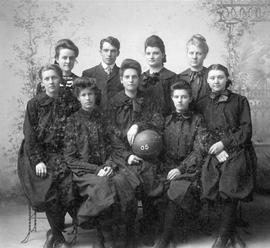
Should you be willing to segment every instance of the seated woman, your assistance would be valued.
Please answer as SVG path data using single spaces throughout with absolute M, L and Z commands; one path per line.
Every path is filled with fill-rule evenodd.
M 72 189 L 72 176 L 64 161 L 63 154 L 63 145 L 64 131 L 67 118 L 73 111 L 73 107 L 65 96 L 60 93 L 60 84 L 62 81 L 62 72 L 58 65 L 49 64 L 41 68 L 39 72 L 39 76 L 46 91 L 36 96 L 27 103 L 24 124 L 24 140 L 19 151 L 18 166 L 18 173 L 25 193 L 32 207 L 38 211 L 45 211 L 52 232 L 48 236 L 43 248 L 67 247 L 64 237 L 61 232 L 62 218 L 62 212 L 65 212 L 71 206 L 74 199 Z
M 199 213 L 200 195 L 199 180 L 203 155 L 203 143 L 206 133 L 202 123 L 202 118 L 198 115 L 194 113 L 189 109 L 189 105 L 192 100 L 192 90 L 189 84 L 183 81 L 179 81 L 171 86 L 171 97 L 175 107 L 175 111 L 166 118 L 164 132 L 164 151 L 161 157 L 163 160 L 163 165 L 159 172 L 164 183 L 165 196 L 167 204 L 163 228 L 163 233 L 154 248 L 164 248 L 168 247 L 173 238 L 174 223 L 177 211 L 184 211 L 194 215 Z
M 112 130 L 108 128 L 107 123 L 102 114 L 98 109 L 100 101 L 101 93 L 94 82 L 87 77 L 77 78 L 74 82 L 74 92 L 82 107 L 68 119 L 65 136 L 65 146 L 64 153 L 66 162 L 73 173 L 73 180 L 83 201 L 77 212 L 78 224 L 82 224 L 92 218 L 99 215 L 102 211 L 107 209 L 111 206 L 119 203 L 126 222 L 127 231 L 131 232 L 131 219 L 134 223 L 134 216 L 136 216 L 137 206 L 135 199 L 134 188 L 139 184 L 138 179 L 134 186 L 126 176 L 127 174 L 113 162 L 112 146 L 117 147 L 113 153 L 121 152 L 121 141 L 117 140 Z M 129 238 L 132 233 L 128 233 L 125 237 Z
M 152 211 L 146 207 L 146 202 L 147 196 L 154 186 L 155 182 L 155 173 L 157 165 L 156 161 L 147 161 L 135 155 L 132 151 L 131 146 L 137 133 L 146 129 L 153 129 L 157 131 L 161 131 L 163 124 L 163 118 L 161 112 L 150 96 L 138 90 L 141 73 L 141 66 L 137 61 L 130 59 L 125 59 L 122 63 L 120 69 L 120 80 L 124 87 L 124 90 L 118 93 L 112 100 L 112 110 L 110 114 L 110 117 L 112 124 L 116 129 L 119 137 L 125 146 L 125 150 L 116 156 L 115 162 L 121 166 L 125 166 L 130 170 L 134 172 L 140 180 L 143 189 L 141 198 L 144 204 L 143 211 L 145 216 L 152 214 Z M 153 219 L 151 215 L 148 220 Z
M 211 89 L 211 93 L 200 100 L 197 105 L 198 111 L 203 114 L 209 134 L 208 143 L 208 156 L 202 168 L 202 198 L 212 202 L 220 202 L 222 206 L 222 211 L 219 235 L 212 247 L 215 248 L 222 248 L 229 247 L 238 242 L 241 248 L 245 246 L 242 240 L 236 240 L 235 229 L 235 223 L 238 201 L 244 201 L 251 200 L 255 182 L 256 156 L 251 140 L 252 134 L 252 125 L 248 100 L 244 96 L 231 92 L 228 88 L 232 82 L 229 78 L 229 73 L 227 68 L 219 64 L 213 64 L 208 68 L 207 77 L 207 81 Z

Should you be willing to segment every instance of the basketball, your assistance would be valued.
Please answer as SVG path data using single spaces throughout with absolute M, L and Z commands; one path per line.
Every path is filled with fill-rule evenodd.
M 160 153 L 162 149 L 162 137 L 156 131 L 152 130 L 144 130 L 136 135 L 134 142 L 132 146 L 132 150 L 135 155 L 144 159 L 149 159 L 157 157 Z

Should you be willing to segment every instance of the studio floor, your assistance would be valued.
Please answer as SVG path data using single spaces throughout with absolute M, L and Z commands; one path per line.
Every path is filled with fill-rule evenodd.
M 45 238 L 46 232 L 48 229 L 48 224 L 42 213 L 38 214 L 37 227 L 37 231 L 31 233 L 28 243 L 22 244 L 21 242 L 26 235 L 28 228 L 28 209 L 26 205 L 22 203 L 9 202 L 0 202 L 0 248 L 42 248 Z M 253 203 L 243 204 L 243 213 L 244 219 L 248 221 L 250 226 L 248 229 L 248 233 L 241 231 L 241 236 L 245 241 L 248 248 L 270 248 L 270 195 L 261 195 L 256 194 Z M 190 248 L 192 247 L 197 248 L 211 247 L 215 237 L 211 235 L 206 235 L 195 233 L 190 233 L 186 242 L 177 244 L 177 247 Z M 73 247 L 81 248 L 85 247 L 92 248 L 99 248 L 98 242 L 95 231 L 80 231 L 76 245 Z M 65 234 L 67 239 L 71 239 L 72 235 Z M 141 245 L 137 247 L 143 248 L 150 247 Z M 66 222 L 70 221 L 68 218 Z

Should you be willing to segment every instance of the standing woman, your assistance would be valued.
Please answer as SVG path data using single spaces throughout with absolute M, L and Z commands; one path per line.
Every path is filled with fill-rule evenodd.
M 203 114 L 209 134 L 208 146 L 208 157 L 202 169 L 202 188 L 203 186 L 202 198 L 213 202 L 220 201 L 223 207 L 222 211 L 219 235 L 212 248 L 225 248 L 229 244 L 235 242 L 235 222 L 238 202 L 251 199 L 254 187 L 254 183 L 256 163 L 256 155 L 251 141 L 252 133 L 252 125 L 248 100 L 244 96 L 231 92 L 228 88 L 231 82 L 227 68 L 219 64 L 213 64 L 208 68 L 207 81 L 211 89 L 211 93 L 200 100 L 197 105 L 199 111 Z
M 145 91 L 152 95 L 154 99 L 157 99 L 157 104 L 161 104 L 162 111 L 164 116 L 168 115 L 171 111 L 173 105 L 171 101 L 170 92 L 170 88 L 171 84 L 175 82 L 176 74 L 163 66 L 166 61 L 165 45 L 160 37 L 155 35 L 152 35 L 146 39 L 145 44 L 145 55 L 149 68 L 147 71 L 142 74 L 142 80 L 140 90 Z
M 46 91 L 41 93 L 30 100 L 27 104 L 23 129 L 24 133 L 24 138 L 19 152 L 18 163 L 18 173 L 24 191 L 31 205 L 36 211 L 45 212 L 51 229 L 48 233 L 44 248 L 59 247 L 63 248 L 68 246 L 67 245 L 61 231 L 62 219 L 62 212 L 66 212 L 74 199 L 72 189 L 72 179 L 71 174 L 66 165 L 63 158 L 63 143 L 64 133 L 67 117 L 73 112 L 73 106 L 60 91 L 60 84 L 62 81 L 62 71 L 58 65 L 49 64 L 40 68 L 39 76 Z
M 208 53 L 209 49 L 208 44 L 207 46 L 206 40 L 203 36 L 199 34 L 194 34 L 188 41 L 186 46 L 187 48 L 187 56 L 189 64 L 189 68 L 184 71 L 178 75 L 179 78 L 187 82 L 191 85 L 193 98 L 193 102 L 196 106 L 197 101 L 210 92 L 210 89 L 206 79 L 207 68 L 203 66 L 204 61 Z
M 69 95 L 73 89 L 73 82 L 78 76 L 73 73 L 72 72 L 77 56 L 78 58 L 79 50 L 78 48 L 71 40 L 67 39 L 61 39 L 56 43 L 55 48 L 55 64 L 59 65 L 62 71 L 63 77 L 63 82 L 61 82 L 60 87 L 66 90 Z M 40 82 L 37 87 L 37 95 L 41 92 L 46 91 Z M 80 105 L 77 102 L 78 106 Z

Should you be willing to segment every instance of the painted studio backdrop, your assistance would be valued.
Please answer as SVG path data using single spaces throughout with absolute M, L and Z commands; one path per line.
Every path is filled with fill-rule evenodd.
M 13 197 L 22 194 L 17 176 L 16 169 L 17 152 L 22 139 L 22 125 L 26 102 L 33 96 L 38 80 L 36 72 L 41 65 L 53 61 L 54 45 L 60 38 L 68 38 L 74 41 L 80 51 L 74 71 L 78 76 L 84 70 L 100 63 L 99 48 L 99 41 L 103 38 L 110 35 L 117 37 L 121 41 L 120 55 L 117 61 L 118 66 L 124 58 L 133 58 L 141 62 L 142 66 L 146 69 L 144 54 L 144 42 L 147 37 L 153 34 L 159 35 L 165 42 L 167 58 L 166 67 L 178 74 L 187 67 L 186 50 L 185 44 L 192 34 L 199 33 L 206 37 L 210 50 L 205 62 L 205 66 L 215 63 L 222 63 L 229 67 L 232 76 L 234 90 L 248 97 L 252 109 L 253 131 L 253 138 L 259 158 L 259 168 L 258 175 L 261 188 L 270 189 L 270 184 L 267 179 L 270 174 L 267 164 L 269 157 L 270 131 L 269 133 L 270 114 L 270 1 L 228 0 L 211 1 L 201 0 L 183 0 L 173 1 L 113 0 L 109 1 L 101 0 L 79 0 L 75 1 L 61 0 L 0 0 L 0 29 L 1 33 L 0 46 L 0 73 L 1 77 L 0 90 L 0 131 L 1 148 L 0 181 L 0 197 Z

